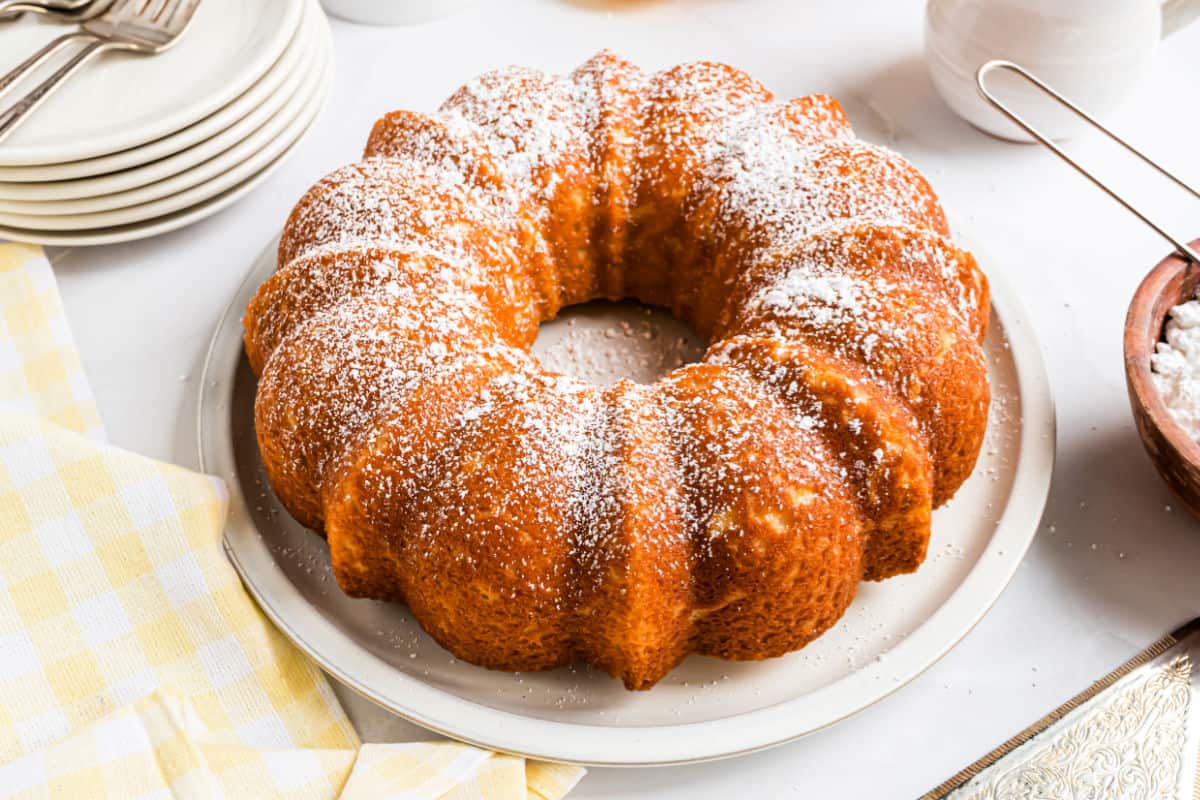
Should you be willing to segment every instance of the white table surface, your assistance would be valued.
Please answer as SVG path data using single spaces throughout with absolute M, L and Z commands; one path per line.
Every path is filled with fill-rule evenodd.
M 984 621 L 937 666 L 877 705 L 827 731 L 761 754 L 697 766 L 636 770 L 593 769 L 573 798 L 912 797 L 939 782 L 1200 609 L 1200 524 L 1178 511 L 1143 453 L 1127 407 L 1120 338 L 1126 306 L 1139 280 L 1169 248 L 1045 151 L 987 138 L 953 116 L 933 92 L 922 61 L 922 4 L 916 0 L 821 4 L 740 0 L 545 0 L 519 3 L 483 3 L 478 11 L 416 28 L 369 28 L 334 21 L 338 73 L 328 110 L 291 160 L 262 186 L 228 210 L 188 229 L 128 245 L 51 251 L 71 324 L 112 441 L 138 452 L 192 466 L 196 464 L 194 413 L 200 363 L 215 322 L 248 265 L 281 224 L 295 199 L 324 172 L 355 158 L 375 117 L 392 107 L 432 108 L 464 80 L 491 67 L 515 62 L 566 71 L 601 47 L 610 47 L 650 69 L 701 57 L 739 65 L 784 97 L 822 90 L 840 98 L 861 135 L 901 151 L 926 172 L 951 212 L 973 224 L 1024 299 L 1040 334 L 1058 406 L 1058 463 L 1043 527 L 1013 582 Z M 1162 45 L 1151 79 L 1111 122 L 1194 180 L 1200 180 L 1199 24 Z M 1105 167 L 1184 236 L 1200 236 L 1200 203 L 1115 163 L 1111 150 L 1090 136 L 1075 143 L 1080 153 Z M 428 739 L 420 730 L 355 701 L 350 709 L 367 739 Z

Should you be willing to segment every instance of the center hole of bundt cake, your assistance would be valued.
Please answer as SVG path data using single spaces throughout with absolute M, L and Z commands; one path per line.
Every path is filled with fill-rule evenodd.
M 617 302 L 595 301 L 563 308 L 557 318 L 541 325 L 532 352 L 548 370 L 564 373 L 600 385 L 608 385 L 624 378 L 640 383 L 650 383 L 683 364 L 698 361 L 705 351 L 704 341 L 686 324 L 676 319 L 667 311 L 630 301 Z

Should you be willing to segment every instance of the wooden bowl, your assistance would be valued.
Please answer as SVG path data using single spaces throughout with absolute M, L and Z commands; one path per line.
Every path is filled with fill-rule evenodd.
M 1151 377 L 1151 357 L 1158 342 L 1162 341 L 1165 319 L 1171 308 L 1196 297 L 1197 286 L 1200 282 L 1200 268 L 1188 270 L 1186 260 L 1177 254 L 1172 254 L 1160 262 L 1146 277 L 1135 292 L 1127 314 L 1124 335 L 1124 354 L 1128 393 L 1135 422 L 1145 448 L 1162 478 L 1192 513 L 1200 519 L 1200 446 L 1175 421 L 1161 399 Z M 1191 243 L 1193 248 L 1200 246 L 1199 239 Z

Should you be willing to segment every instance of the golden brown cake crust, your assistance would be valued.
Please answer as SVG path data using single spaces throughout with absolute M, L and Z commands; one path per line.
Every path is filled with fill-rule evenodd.
M 917 570 L 929 546 L 931 510 L 950 498 L 973 470 L 987 424 L 989 392 L 982 346 L 989 314 L 988 283 L 971 256 L 951 243 L 945 216 L 925 177 L 897 154 L 857 140 L 838 102 L 821 94 L 778 103 L 756 80 L 729 66 L 701 61 L 650 74 L 604 51 L 565 77 L 516 67 L 483 74 L 452 95 L 435 115 L 395 110 L 374 124 L 361 161 L 325 176 L 300 199 L 283 229 L 278 272 L 261 287 L 245 312 L 245 349 L 259 380 L 255 417 L 259 447 L 274 490 L 299 521 L 326 534 L 336 579 L 349 595 L 405 602 L 430 635 L 461 659 L 496 669 L 534 670 L 587 661 L 636 689 L 649 689 L 691 652 L 742 660 L 775 657 L 803 646 L 839 620 L 861 582 Z M 602 297 L 635 299 L 669 308 L 710 341 L 705 357 L 647 386 L 624 381 L 604 388 L 546 371 L 528 352 L 539 325 L 567 305 Z

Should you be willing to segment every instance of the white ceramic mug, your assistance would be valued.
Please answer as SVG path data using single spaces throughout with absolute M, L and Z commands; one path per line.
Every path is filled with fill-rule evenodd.
M 951 108 L 970 123 L 994 135 L 1017 141 L 1030 141 L 1021 130 L 977 95 L 974 71 L 990 59 L 1006 59 L 1020 64 L 1095 116 L 1102 117 L 1116 107 L 1144 77 L 1160 39 L 1200 17 L 1200 0 L 961 0 L 927 0 L 925 40 L 926 55 L 934 85 Z M 996 73 L 988 80 L 998 95 L 1052 138 L 1065 138 L 1086 125 L 1012 74 Z

